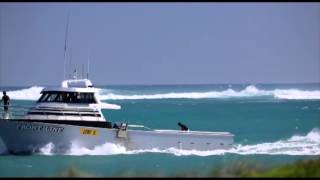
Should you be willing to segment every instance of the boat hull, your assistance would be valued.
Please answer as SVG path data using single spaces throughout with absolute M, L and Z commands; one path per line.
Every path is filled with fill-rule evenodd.
M 54 146 L 51 152 L 56 153 L 67 153 L 73 145 L 90 149 L 93 149 L 98 146 L 108 143 L 112 143 L 122 145 L 128 150 L 139 150 L 156 148 L 160 150 L 164 149 L 173 148 L 189 150 L 198 150 L 203 151 L 221 149 L 230 149 L 233 145 L 233 135 L 229 133 L 184 131 L 166 130 L 156 130 L 148 131 L 127 129 L 125 137 L 119 135 L 119 129 L 108 128 L 60 124 L 41 122 L 33 122 L 13 120 L 0 120 L 0 136 L 8 151 L 8 152 L 16 154 L 23 153 L 33 153 L 38 152 L 51 142 Z

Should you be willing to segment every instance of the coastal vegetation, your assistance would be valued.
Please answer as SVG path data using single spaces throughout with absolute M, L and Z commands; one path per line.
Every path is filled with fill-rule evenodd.
M 270 168 L 263 167 L 262 165 L 252 162 L 239 161 L 235 163 L 231 166 L 225 167 L 215 167 L 207 174 L 200 173 L 197 171 L 179 172 L 172 176 L 179 177 L 320 177 L 320 157 L 314 158 L 316 159 L 302 160 L 302 159 L 290 164 L 287 164 Z M 57 176 L 61 177 L 101 177 L 85 171 L 77 167 L 73 166 L 66 169 Z M 164 173 L 138 172 L 123 172 L 121 173 L 117 173 L 114 177 L 164 177 L 169 176 Z
M 218 169 L 214 169 L 209 176 L 216 177 L 320 177 L 320 158 L 308 160 L 299 160 L 291 164 L 282 165 L 277 167 L 274 167 L 270 169 L 251 163 L 240 162 L 230 167 Z

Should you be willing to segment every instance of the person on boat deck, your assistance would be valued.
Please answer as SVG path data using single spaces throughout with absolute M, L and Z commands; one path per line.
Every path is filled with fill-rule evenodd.
M 7 113 L 9 109 L 9 107 L 8 107 L 10 103 L 10 99 L 8 95 L 6 95 L 6 91 L 3 91 L 3 96 L 1 100 L 2 101 L 3 101 L 4 108 L 4 112 Z
M 181 128 L 181 131 L 188 131 L 190 129 L 188 127 L 180 122 L 178 122 L 178 124 Z

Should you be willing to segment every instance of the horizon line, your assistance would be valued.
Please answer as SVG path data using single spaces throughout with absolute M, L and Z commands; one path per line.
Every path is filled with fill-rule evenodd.
M 255 83 L 249 82 L 245 82 L 243 83 L 175 83 L 177 84 L 172 83 L 168 83 L 150 84 L 127 84 L 93 84 L 94 87 L 103 86 L 171 86 L 176 85 L 181 86 L 200 85 L 246 85 L 250 84 L 255 85 L 261 84 L 260 85 L 282 84 L 320 84 L 320 82 L 262 82 Z M 0 85 L 0 87 L 23 87 L 42 86 L 46 87 L 53 86 L 60 86 L 60 84 L 44 85 L 43 84 L 37 85 L 33 84 L 35 85 Z

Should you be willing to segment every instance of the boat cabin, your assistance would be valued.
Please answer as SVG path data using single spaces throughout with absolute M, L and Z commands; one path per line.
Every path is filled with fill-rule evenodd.
M 84 92 L 66 91 L 62 91 L 64 90 L 58 91 L 51 90 L 47 90 L 42 92 L 42 95 L 37 102 L 40 103 L 47 103 L 51 102 L 64 103 L 71 103 L 88 104 L 92 104 L 90 103 L 96 104 L 97 102 L 96 98 L 94 97 L 94 93 L 90 92 Z
M 92 83 L 87 79 L 77 79 L 73 80 L 64 80 L 62 83 L 62 87 L 54 88 L 45 88 L 41 91 L 41 95 L 34 107 L 32 107 L 25 117 L 27 119 L 34 119 L 57 120 L 98 121 L 106 121 L 101 111 L 101 104 L 100 100 L 96 97 L 98 90 L 92 86 Z

